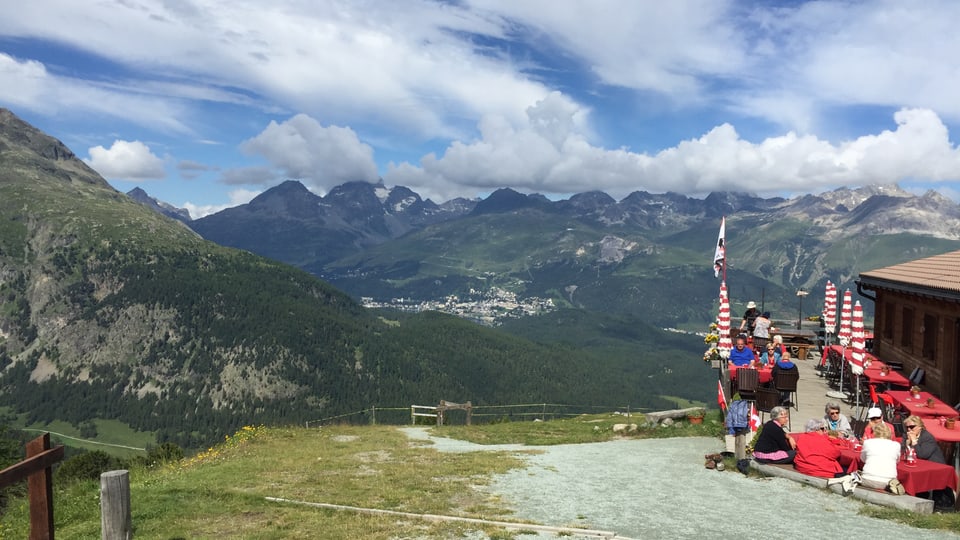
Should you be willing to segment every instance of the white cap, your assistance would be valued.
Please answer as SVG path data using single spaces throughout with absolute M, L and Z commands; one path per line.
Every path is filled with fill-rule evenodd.
M 881 409 L 876 407 L 870 407 L 867 413 L 867 417 L 868 419 L 877 418 L 882 418 L 883 415 Z

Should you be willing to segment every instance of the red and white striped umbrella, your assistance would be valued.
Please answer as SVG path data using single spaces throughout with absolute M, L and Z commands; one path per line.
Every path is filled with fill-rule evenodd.
M 852 324 L 852 293 L 848 288 L 844 293 L 841 311 L 840 328 L 838 334 L 838 338 L 843 345 L 845 346 L 850 343 L 852 335 L 851 322 Z
M 853 308 L 852 318 L 851 347 L 852 348 L 851 359 L 852 363 L 859 366 L 863 366 L 865 355 L 865 334 L 863 318 L 863 310 L 859 301 L 857 301 Z
M 837 301 L 837 292 L 836 287 L 829 279 L 826 284 L 824 308 L 823 317 L 826 334 L 834 334 L 836 329 Z
M 718 332 L 720 337 L 718 343 L 718 349 L 723 354 L 725 350 L 728 355 L 732 347 L 732 342 L 730 338 L 730 307 L 727 292 L 727 288 L 725 282 L 721 282 L 719 300 L 720 298 L 720 304 L 718 320 Z

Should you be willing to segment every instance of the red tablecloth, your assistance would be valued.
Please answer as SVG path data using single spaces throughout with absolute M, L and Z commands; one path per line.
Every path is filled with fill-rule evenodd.
M 824 348 L 823 351 L 821 361 L 821 365 L 826 365 L 829 352 L 834 351 L 839 354 L 843 354 L 846 361 L 859 365 L 861 364 L 853 360 L 853 350 L 849 346 L 845 348 L 839 345 L 831 345 Z M 870 352 L 864 352 L 864 361 L 877 362 L 880 360 Z M 879 366 L 882 364 L 877 364 L 875 365 Z
M 948 429 L 940 423 L 940 419 L 936 418 L 923 418 L 924 426 L 923 428 L 931 433 L 937 441 L 946 442 L 960 443 L 960 421 L 956 422 L 955 429 Z
M 772 381 L 772 368 L 769 366 L 764 366 L 758 369 L 759 373 L 759 380 L 760 384 L 765 384 Z M 729 364 L 730 380 L 736 380 L 736 374 L 738 369 L 752 369 L 745 366 L 737 366 L 733 364 Z
M 874 361 L 869 368 L 864 368 L 864 374 L 871 383 L 892 385 L 897 386 L 907 387 L 911 386 L 910 381 L 899 372 L 892 370 L 884 376 L 880 370 L 884 365 L 882 362 Z
M 907 494 L 914 495 L 948 487 L 956 492 L 958 482 L 956 471 L 952 466 L 921 459 L 917 459 L 915 465 L 909 466 L 903 461 L 898 462 L 897 468 L 898 472 L 897 476 Z M 853 463 L 857 463 L 858 468 L 862 466 L 860 459 L 860 451 L 847 447 L 841 447 L 840 463 L 846 468 Z
M 886 392 L 894 401 L 894 403 L 906 409 L 910 414 L 924 417 L 947 416 L 957 416 L 957 412 L 949 405 L 940 400 L 928 392 L 921 392 L 919 398 L 912 398 L 908 390 L 889 390 Z M 926 405 L 928 399 L 934 399 L 934 406 L 931 408 Z

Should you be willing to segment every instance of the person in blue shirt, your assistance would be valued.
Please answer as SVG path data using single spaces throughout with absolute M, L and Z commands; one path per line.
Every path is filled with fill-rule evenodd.
M 776 381 L 778 372 L 793 372 L 798 373 L 798 368 L 792 361 L 790 350 L 785 349 L 781 354 L 780 358 L 774 365 L 772 369 L 772 381 Z M 789 392 L 780 392 L 780 396 L 781 404 L 785 404 L 789 403 Z
M 781 353 L 777 344 L 769 341 L 766 345 L 766 349 L 761 356 L 761 364 L 766 365 L 771 365 L 781 360 Z
M 787 371 L 798 370 L 797 366 L 793 363 L 791 354 L 789 350 L 785 350 L 779 355 L 775 355 L 776 361 L 773 367 L 773 372 L 774 376 L 778 371 Z
M 736 338 L 736 344 L 730 353 L 729 361 L 736 366 L 749 366 L 754 363 L 756 358 L 752 349 L 746 345 L 746 341 L 744 337 L 741 336 Z

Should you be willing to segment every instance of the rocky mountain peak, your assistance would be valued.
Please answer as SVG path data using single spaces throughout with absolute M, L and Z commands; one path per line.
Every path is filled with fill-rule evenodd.
M 18 117 L 6 108 L 0 108 L 0 154 L 3 154 L 8 167 L 23 167 L 43 170 L 62 180 L 96 185 L 113 189 L 102 177 L 82 161 L 60 141 L 43 133 Z
M 173 218 L 185 223 L 191 221 L 191 217 L 188 210 L 176 207 L 168 203 L 160 201 L 152 197 L 145 191 L 138 186 L 126 193 L 130 198 L 162 214 Z

